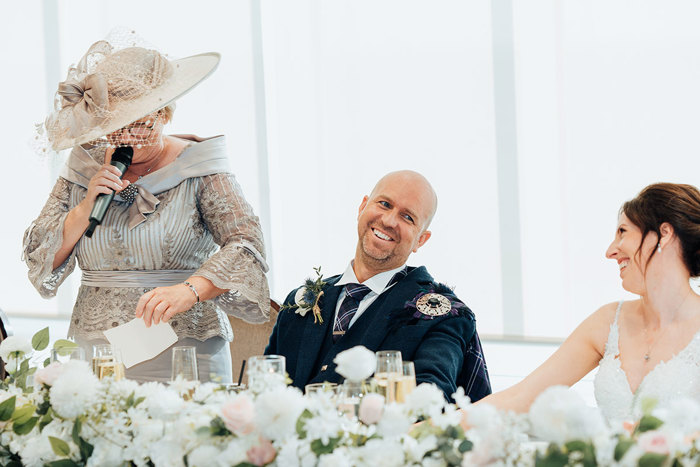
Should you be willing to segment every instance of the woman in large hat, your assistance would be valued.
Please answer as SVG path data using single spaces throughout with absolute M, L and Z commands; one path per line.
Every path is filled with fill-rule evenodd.
M 256 324 L 269 320 L 269 298 L 263 240 L 259 223 L 230 170 L 224 137 L 204 138 L 188 135 L 165 135 L 162 128 L 173 118 L 174 101 L 210 75 L 219 63 L 219 54 L 209 53 L 170 61 L 155 50 L 136 46 L 135 38 L 129 36 L 95 43 L 58 86 L 55 111 L 45 121 L 46 136 L 54 150 L 73 148 L 43 210 L 24 235 L 24 257 L 28 265 L 30 279 L 43 297 L 52 297 L 78 261 L 83 275 L 68 334 L 90 352 L 93 344 L 106 343 L 103 331 L 141 317 L 149 324 L 168 321 L 178 336 L 177 345 L 196 345 L 200 380 L 208 380 L 213 375 L 230 381 L 231 370 L 228 343 L 234 337 L 225 312 Z M 138 380 L 168 380 L 170 376 L 170 352 L 127 369 L 127 377 Z M 89 217 L 98 195 L 117 192 L 101 223 L 89 238 L 84 234 L 89 225 Z M 133 159 L 124 174 L 110 162 L 113 153 L 125 146 L 133 148 Z

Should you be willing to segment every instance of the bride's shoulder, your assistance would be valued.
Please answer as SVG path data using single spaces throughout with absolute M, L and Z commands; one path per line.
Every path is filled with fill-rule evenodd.
M 621 315 L 627 312 L 636 312 L 639 300 L 633 300 L 631 301 L 618 301 L 605 304 L 596 310 L 590 317 L 593 320 L 602 324 L 605 323 L 610 324 L 614 321 L 619 309 Z

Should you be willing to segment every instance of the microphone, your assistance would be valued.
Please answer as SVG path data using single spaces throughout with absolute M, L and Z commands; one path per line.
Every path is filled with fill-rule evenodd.
M 97 197 L 89 218 L 90 223 L 84 235 L 89 238 L 92 237 L 96 227 L 101 224 L 108 208 L 115 195 L 114 190 L 109 194 L 100 194 Z M 113 154 L 110 163 L 121 171 L 120 180 L 132 162 L 133 152 L 133 147 L 125 146 L 127 147 L 118 147 Z

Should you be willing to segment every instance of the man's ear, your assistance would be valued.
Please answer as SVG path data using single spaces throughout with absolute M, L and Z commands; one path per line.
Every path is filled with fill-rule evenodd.
M 418 251 L 418 249 L 424 245 L 431 236 L 431 231 L 426 230 L 419 236 L 417 245 L 416 246 L 413 250 L 414 253 Z
M 365 195 L 359 207 L 358 212 L 358 219 L 362 212 L 365 208 L 369 199 L 367 195 Z

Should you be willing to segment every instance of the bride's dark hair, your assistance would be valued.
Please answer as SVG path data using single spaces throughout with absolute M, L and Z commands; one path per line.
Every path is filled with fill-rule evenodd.
M 692 278 L 700 275 L 700 191 L 692 185 L 667 183 L 656 183 L 646 187 L 633 199 L 623 204 L 621 212 L 642 231 L 642 237 L 638 251 L 640 251 L 643 241 L 650 232 L 654 232 L 661 238 L 660 227 L 663 223 L 668 223 L 673 227 L 675 234 L 680 241 L 683 261 Z M 656 254 L 656 249 L 652 249 L 647 262 Z

